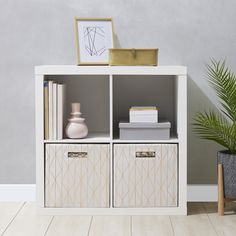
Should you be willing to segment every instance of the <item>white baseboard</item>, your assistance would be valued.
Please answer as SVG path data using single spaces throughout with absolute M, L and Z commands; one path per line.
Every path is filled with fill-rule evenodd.
M 35 201 L 36 197 L 35 198 L 36 192 L 36 185 L 34 184 L 0 184 L 0 202 L 7 202 L 5 201 L 12 202 L 31 201 Z
M 216 202 L 217 200 L 217 185 L 188 185 L 187 190 L 187 198 L 189 202 Z
M 0 184 L 0 202 L 3 201 L 1 202 L 9 201 L 7 202 L 16 201 L 35 201 L 36 185 L 34 184 Z M 217 185 L 188 185 L 187 192 L 187 198 L 189 202 L 206 202 L 217 201 Z

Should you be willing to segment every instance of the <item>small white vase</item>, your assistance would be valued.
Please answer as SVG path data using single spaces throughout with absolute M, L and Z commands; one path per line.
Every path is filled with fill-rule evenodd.
M 69 122 L 66 127 L 65 132 L 67 137 L 73 139 L 78 139 L 86 137 L 88 134 L 88 129 L 86 124 L 85 123 L 85 119 L 80 117 L 81 116 L 80 107 L 80 103 L 72 103 L 72 109 L 71 116 L 68 120 Z

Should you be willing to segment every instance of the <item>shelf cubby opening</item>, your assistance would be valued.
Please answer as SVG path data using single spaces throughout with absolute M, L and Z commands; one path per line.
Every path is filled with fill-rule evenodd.
M 113 77 L 113 137 L 115 140 L 119 139 L 119 121 L 129 121 L 129 108 L 133 106 L 157 106 L 158 110 L 158 121 L 168 121 L 171 123 L 171 127 L 170 134 L 171 138 L 177 140 L 177 118 L 176 113 L 177 109 L 176 92 L 176 80 L 175 76 L 145 75 L 117 75 Z
M 66 127 L 71 111 L 71 103 L 75 102 L 79 102 L 81 105 L 81 117 L 85 118 L 86 123 L 89 131 L 88 136 L 84 139 L 77 139 L 72 142 L 86 142 L 87 137 L 88 141 L 97 142 L 102 141 L 109 140 L 110 136 L 110 125 L 109 94 L 109 76 L 101 75 L 49 75 L 44 79 L 48 80 L 52 80 L 58 83 L 65 84 L 65 97 L 64 122 L 64 127 Z M 65 131 L 64 133 L 65 142 L 66 140 Z

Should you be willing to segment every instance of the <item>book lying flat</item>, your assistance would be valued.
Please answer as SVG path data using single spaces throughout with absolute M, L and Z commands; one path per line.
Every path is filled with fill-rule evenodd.
M 153 111 L 158 110 L 156 106 L 134 106 L 130 108 L 130 111 Z

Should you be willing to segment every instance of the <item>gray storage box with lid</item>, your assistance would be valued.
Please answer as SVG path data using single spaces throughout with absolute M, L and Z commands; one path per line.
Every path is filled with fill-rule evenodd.
M 160 140 L 166 140 L 170 139 L 170 130 L 171 126 L 170 122 L 152 123 L 129 123 L 121 122 L 119 123 L 120 135 L 120 139 L 123 140 L 153 140 L 151 139 Z

